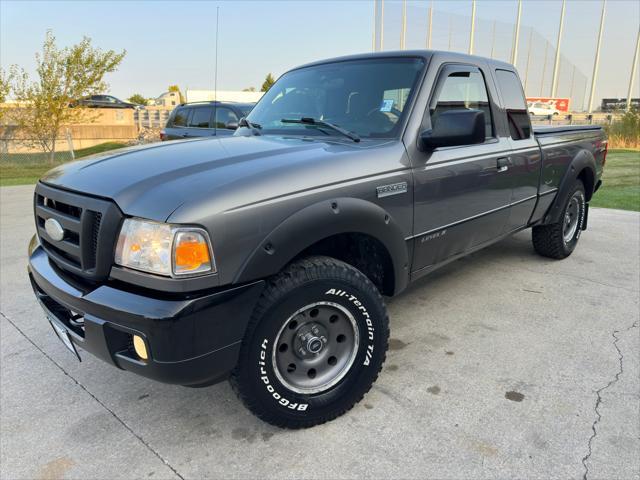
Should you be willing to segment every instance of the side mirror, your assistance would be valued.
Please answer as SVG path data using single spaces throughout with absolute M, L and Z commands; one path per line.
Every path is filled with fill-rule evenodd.
M 477 144 L 485 142 L 485 127 L 484 112 L 480 110 L 456 109 L 444 111 L 438 116 L 432 129 L 421 131 L 419 138 L 419 145 L 420 150 L 427 151 L 439 147 Z
M 238 127 L 238 122 L 233 122 L 233 121 L 225 124 L 225 128 L 227 129 L 236 130 Z

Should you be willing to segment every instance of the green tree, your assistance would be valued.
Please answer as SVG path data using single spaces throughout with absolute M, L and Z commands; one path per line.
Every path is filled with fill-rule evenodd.
M 243 89 L 242 91 L 245 92 L 255 92 L 256 90 L 256 88 L 252 86 L 253 87 L 248 87 Z
M 261 92 L 267 92 L 271 86 L 275 83 L 275 80 L 271 73 L 268 73 L 263 83 L 261 88 Z
M 143 105 L 147 105 L 147 99 L 143 96 L 140 94 L 136 93 L 134 94 L 128 98 L 128 101 L 135 104 Z
M 56 142 L 61 132 L 61 128 L 81 122 L 91 121 L 96 117 L 89 114 L 87 109 L 80 105 L 70 108 L 74 101 L 87 96 L 102 93 L 109 87 L 104 80 L 106 74 L 116 71 L 127 52 L 117 53 L 113 50 L 103 51 L 92 46 L 90 38 L 85 37 L 77 44 L 70 47 L 58 48 L 53 32 L 47 31 L 41 53 L 36 53 L 36 67 L 37 77 L 33 82 L 22 69 L 12 85 L 15 98 L 21 104 L 15 119 L 23 137 L 49 154 L 50 163 L 55 159 Z
M 1 67 L 0 70 L 0 104 L 4 104 L 9 96 L 11 89 L 11 84 L 15 76 L 15 67 L 12 67 L 7 74 Z M 8 110 L 4 105 L 0 105 L 0 129 L 4 121 L 5 115 L 5 111 Z
M 178 92 L 180 99 L 180 103 L 184 103 L 184 98 L 182 93 L 178 85 L 171 85 L 168 87 L 168 91 L 171 92 Z
M 0 67 L 0 103 L 5 103 L 10 92 L 11 88 L 11 83 L 13 78 L 13 74 L 12 70 L 7 73 Z

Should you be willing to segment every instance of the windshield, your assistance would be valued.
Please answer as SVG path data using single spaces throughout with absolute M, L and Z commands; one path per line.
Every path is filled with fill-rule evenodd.
M 251 123 L 261 125 L 261 134 L 340 135 L 318 123 L 282 122 L 286 120 L 314 119 L 319 122 L 328 122 L 354 133 L 363 138 L 389 138 L 397 136 L 424 64 L 424 60 L 416 58 L 380 58 L 319 65 L 292 71 L 281 77 L 269 90 L 250 113 L 248 119 Z

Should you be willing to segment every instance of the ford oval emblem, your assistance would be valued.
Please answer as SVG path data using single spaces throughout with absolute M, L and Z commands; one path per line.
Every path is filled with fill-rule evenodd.
M 59 241 L 63 240 L 64 236 L 64 230 L 60 222 L 52 218 L 50 218 L 45 221 L 44 227 L 46 232 L 51 239 L 55 241 Z

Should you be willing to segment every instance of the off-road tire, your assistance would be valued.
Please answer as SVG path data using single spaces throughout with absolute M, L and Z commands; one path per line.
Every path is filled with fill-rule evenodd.
M 581 180 L 576 180 L 573 186 L 567 193 L 562 200 L 563 202 L 562 213 L 559 220 L 555 223 L 546 225 L 536 226 L 532 228 L 532 240 L 535 251 L 539 254 L 546 257 L 556 259 L 563 259 L 571 255 L 577 244 L 581 234 L 583 225 L 586 208 L 586 201 L 584 185 Z M 567 212 L 574 197 L 578 200 L 578 208 L 577 227 L 569 240 L 565 240 L 564 235 L 564 229 Z
M 326 256 L 313 256 L 296 261 L 268 281 L 249 322 L 242 344 L 239 361 L 230 378 L 230 382 L 238 397 L 250 411 L 264 421 L 279 427 L 292 429 L 307 428 L 330 421 L 350 410 L 369 390 L 377 378 L 385 360 L 389 335 L 388 318 L 384 301 L 373 283 L 359 270 L 341 261 Z M 276 356 L 281 346 L 275 344 L 287 325 L 291 328 L 293 313 L 317 302 L 337 305 L 348 313 L 355 338 L 350 356 L 353 362 L 343 368 L 337 383 L 318 393 L 309 393 L 292 390 L 281 381 L 283 377 L 277 366 Z M 330 342 L 333 332 L 326 336 Z

